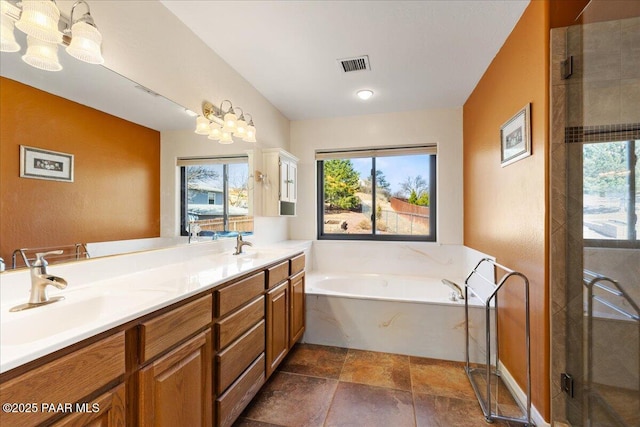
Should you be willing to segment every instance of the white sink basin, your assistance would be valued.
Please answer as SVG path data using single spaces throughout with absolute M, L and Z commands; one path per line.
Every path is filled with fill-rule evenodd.
M 95 323 L 113 318 L 114 314 L 131 312 L 135 307 L 161 299 L 169 293 L 165 291 L 153 289 L 115 290 L 86 288 L 57 294 L 65 296 L 64 300 L 14 313 L 2 312 L 3 318 L 0 337 L 0 345 L 7 346 L 24 345 L 52 337 L 58 334 Z
M 275 259 L 284 254 L 280 251 L 246 248 L 243 248 L 243 253 L 236 255 L 232 255 L 232 258 L 239 260 L 259 260 L 271 258 Z

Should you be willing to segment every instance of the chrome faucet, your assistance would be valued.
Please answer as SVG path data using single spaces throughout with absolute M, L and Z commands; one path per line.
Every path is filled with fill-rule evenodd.
M 242 235 L 239 231 L 237 237 L 236 245 L 236 249 L 233 255 L 237 255 L 242 254 L 242 247 L 246 245 L 248 246 L 252 246 L 254 245 L 250 242 L 246 241 L 243 240 Z
M 67 281 L 57 276 L 49 275 L 47 269 L 48 263 L 44 257 L 50 255 L 59 255 L 64 252 L 61 250 L 42 253 L 36 253 L 36 260 L 30 268 L 31 284 L 31 290 L 29 302 L 12 308 L 11 312 L 19 311 L 40 306 L 45 305 L 64 299 L 64 297 L 60 296 L 49 298 L 47 294 L 47 286 L 51 285 L 59 289 L 64 289 L 67 285 Z
M 463 295 L 461 287 L 455 283 L 447 279 L 442 279 L 442 283 L 449 287 L 454 291 L 452 297 L 453 300 L 464 299 L 464 295 Z

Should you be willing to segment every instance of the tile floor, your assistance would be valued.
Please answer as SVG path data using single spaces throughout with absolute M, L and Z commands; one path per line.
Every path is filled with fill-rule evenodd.
M 391 354 L 298 343 L 236 422 L 233 427 L 286 427 L 321 426 L 442 427 L 509 426 L 509 423 L 486 423 L 478 402 L 461 363 Z

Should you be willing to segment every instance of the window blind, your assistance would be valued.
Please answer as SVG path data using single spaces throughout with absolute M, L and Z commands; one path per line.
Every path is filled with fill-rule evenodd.
M 427 155 L 437 154 L 437 146 L 432 144 L 428 145 L 411 146 L 399 147 L 391 147 L 369 148 L 356 149 L 334 150 L 317 150 L 315 156 L 316 160 L 328 160 L 335 159 L 358 158 L 381 157 L 416 155 L 422 154 Z
M 187 166 L 204 165 L 227 164 L 233 164 L 248 163 L 248 156 L 229 156 L 227 157 L 217 157 L 185 158 L 177 158 L 177 166 Z

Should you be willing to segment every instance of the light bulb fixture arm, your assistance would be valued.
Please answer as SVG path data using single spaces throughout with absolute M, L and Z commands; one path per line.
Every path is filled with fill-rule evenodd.
M 234 113 L 233 104 L 228 100 L 223 100 L 220 105 L 219 110 L 222 116 L 227 113 L 236 114 Z M 225 111 L 222 107 L 223 106 L 225 102 L 229 103 L 229 109 Z
M 234 108 L 237 110 L 240 110 L 240 115 L 238 116 L 238 120 L 244 120 L 244 112 L 242 108 L 238 107 Z
M 202 112 L 204 117 L 210 121 L 215 123 L 219 125 L 223 125 L 223 113 L 219 108 L 215 106 L 211 103 L 205 100 L 202 105 Z
M 70 21 L 66 28 L 65 27 L 64 33 L 67 34 L 71 33 L 71 26 L 78 21 L 82 21 L 96 28 L 97 28 L 93 19 L 90 12 L 90 7 L 88 3 L 83 0 L 79 0 L 74 3 L 71 9 L 70 17 Z M 82 17 L 77 20 L 74 20 L 74 12 L 77 6 L 82 5 L 80 4 L 86 5 L 87 11 Z

